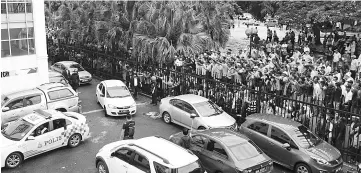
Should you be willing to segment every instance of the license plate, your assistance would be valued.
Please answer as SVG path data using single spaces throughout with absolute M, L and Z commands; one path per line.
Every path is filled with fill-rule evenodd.
M 263 167 L 263 168 L 256 170 L 255 173 L 263 173 L 267 171 L 268 171 L 268 167 Z
M 130 111 L 126 110 L 120 110 L 119 113 L 128 113 Z

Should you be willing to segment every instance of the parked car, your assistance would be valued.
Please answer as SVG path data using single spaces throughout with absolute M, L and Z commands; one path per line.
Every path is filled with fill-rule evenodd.
M 89 132 L 89 127 L 84 116 L 74 112 L 64 112 L 64 113 L 54 110 L 35 110 L 35 111 L 17 120 L 7 124 L 7 126 L 2 130 L 1 141 L 1 167 L 16 168 L 25 160 L 31 157 L 65 146 L 76 147 L 83 141 L 90 137 Z
M 160 137 L 153 136 L 143 138 L 134 140 L 124 140 L 111 143 L 102 147 L 96 155 L 95 164 L 99 173 L 175 173 L 205 173 L 196 155 L 169 141 Z
M 269 156 L 274 159 L 274 161 L 290 169 L 295 170 L 295 172 L 310 173 L 322 172 L 335 173 L 342 171 L 343 161 L 340 151 L 320 138 L 300 123 L 282 117 L 269 114 L 254 114 L 247 117 L 245 122 L 241 126 L 240 131 L 253 141 Z
M 110 115 L 111 116 L 124 116 L 129 114 L 133 116 L 136 112 L 136 103 L 132 95 L 127 87 L 122 81 L 118 80 L 106 80 L 99 83 L 96 88 L 96 96 L 97 102 L 101 105 L 104 110 L 106 116 Z
M 162 116 L 165 123 L 174 123 L 187 128 L 191 128 L 192 124 L 192 120 L 191 116 L 195 116 L 193 123 L 193 128 L 203 130 L 201 129 L 218 128 L 216 127 L 225 128 L 229 128 L 235 130 L 237 129 L 237 125 L 235 119 L 229 115 L 218 106 L 210 100 L 204 97 L 192 94 L 186 94 L 173 97 L 167 97 L 162 99 L 159 108 L 160 113 Z
M 87 71 L 79 64 L 77 62 L 71 61 L 60 61 L 62 62 L 58 62 L 51 66 L 51 70 L 53 70 L 62 74 L 65 70 L 67 71 L 71 71 L 71 69 L 76 68 L 78 71 L 80 80 L 80 84 L 90 84 L 92 80 L 92 75 Z
M 2 121 L 2 125 L 8 122 L 16 120 L 21 117 L 30 113 L 37 109 L 53 109 L 58 110 L 64 112 L 79 112 L 79 99 L 78 95 L 72 88 L 60 83 L 47 83 L 39 86 L 35 88 L 16 92 L 3 95 L 1 103 L 2 113 L 1 119 Z
M 65 77 L 60 73 L 55 71 L 49 70 L 49 82 L 52 83 L 61 83 L 65 85 L 66 86 L 70 86 L 70 85 L 67 79 L 65 79 Z
M 252 173 L 256 172 L 259 173 L 270 173 L 273 169 L 273 161 L 257 146 L 250 139 L 243 135 L 228 129 L 216 128 L 214 129 L 199 131 L 195 131 L 191 133 L 191 145 L 190 150 L 198 156 L 207 172 L 216 173 L 222 172 L 225 173 Z M 179 144 L 184 133 L 180 132 L 171 136 L 170 141 Z

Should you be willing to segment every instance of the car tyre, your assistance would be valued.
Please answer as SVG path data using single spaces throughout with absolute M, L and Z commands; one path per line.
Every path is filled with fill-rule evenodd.
M 295 173 L 312 173 L 312 172 L 308 165 L 307 165 L 303 163 L 300 163 L 296 165 L 295 168 Z
M 6 159 L 5 162 L 5 166 L 8 168 L 15 168 L 19 166 L 22 162 L 23 160 L 23 156 L 19 153 L 17 152 L 13 152 L 15 153 L 11 153 Z
M 198 129 L 199 130 L 205 130 L 207 129 L 203 126 L 199 126 Z
M 169 113 L 168 112 L 164 112 L 163 115 L 163 121 L 168 124 L 170 124 L 172 120 L 171 121 L 171 117 Z
M 71 148 L 73 148 L 77 147 L 80 143 L 81 141 L 81 137 L 82 139 L 81 135 L 76 133 L 76 134 L 71 135 L 69 138 L 68 142 L 68 146 Z
M 102 161 L 99 161 L 97 165 L 97 172 L 100 173 L 109 173 L 107 165 Z
M 108 117 L 107 111 L 106 107 L 104 107 L 104 111 L 105 117 Z

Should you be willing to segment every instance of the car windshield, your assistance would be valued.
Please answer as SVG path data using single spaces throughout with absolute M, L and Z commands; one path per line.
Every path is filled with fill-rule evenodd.
M 33 124 L 30 123 L 22 119 L 19 119 L 11 123 L 9 123 L 9 125 L 2 130 L 2 132 L 3 136 L 11 140 L 19 141 L 20 140 L 33 128 Z
M 68 67 L 71 68 L 77 68 L 78 71 L 85 71 L 83 67 L 78 64 L 72 64 Z
M 218 115 L 224 112 L 215 104 L 211 101 L 204 101 L 206 102 L 202 102 L 193 104 L 195 108 L 200 114 L 200 115 L 204 117 L 208 117 Z
M 55 76 L 50 78 L 49 77 L 49 82 L 54 82 L 61 83 L 67 85 L 67 82 L 65 78 L 61 76 Z
M 322 140 L 314 134 L 308 129 L 304 126 L 299 126 L 297 127 L 299 128 L 295 129 L 295 133 L 293 136 L 293 137 L 298 144 L 303 148 L 310 148 L 315 146 L 319 144 Z
M 246 142 L 234 145 L 229 147 L 232 153 L 236 156 L 237 160 L 242 160 L 252 158 L 258 156 L 258 155 L 263 153 L 262 150 L 257 147 L 252 141 L 247 141 L 249 142 Z
M 194 162 L 190 164 L 177 169 L 176 173 L 203 173 L 201 172 L 202 170 L 200 164 L 198 162 Z
M 131 95 L 128 89 L 124 86 L 116 86 L 112 87 L 108 87 L 107 90 L 107 97 L 110 98 L 122 98 L 131 96 Z

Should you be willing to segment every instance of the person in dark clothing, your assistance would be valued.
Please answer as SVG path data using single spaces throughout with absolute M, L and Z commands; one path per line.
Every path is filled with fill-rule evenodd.
M 154 82 L 151 84 L 151 88 L 152 100 L 151 104 L 156 105 L 157 105 L 157 98 L 158 92 L 157 94 L 158 91 L 156 82 Z
M 68 70 L 64 70 L 63 69 L 62 74 L 66 80 L 70 81 L 69 78 L 70 80 L 70 76 Z
M 74 91 L 78 92 L 78 90 L 80 82 L 78 71 L 79 70 L 75 69 L 74 70 L 70 77 L 70 84 Z
M 126 121 L 123 125 L 121 132 L 120 140 L 134 139 L 135 127 L 135 121 L 133 120 L 131 115 L 127 115 L 126 120 Z
M 189 129 L 185 128 L 183 130 L 183 135 L 185 136 L 182 136 L 180 142 L 179 140 L 179 145 L 186 149 L 190 149 L 191 145 L 191 137 L 189 135 Z

